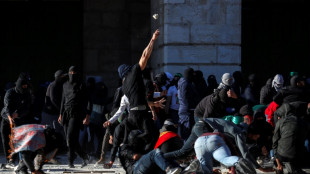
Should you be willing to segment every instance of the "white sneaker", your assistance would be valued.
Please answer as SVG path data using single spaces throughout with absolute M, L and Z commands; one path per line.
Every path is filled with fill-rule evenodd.
M 182 169 L 183 168 L 178 167 L 172 168 L 168 167 L 166 170 L 166 174 L 177 174 L 181 173 Z

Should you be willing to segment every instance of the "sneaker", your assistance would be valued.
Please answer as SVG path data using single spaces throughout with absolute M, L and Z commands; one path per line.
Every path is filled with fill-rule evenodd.
M 182 169 L 181 167 L 176 167 L 172 168 L 168 167 L 166 170 L 166 174 L 177 174 L 181 173 Z
M 94 165 L 94 167 L 97 167 L 102 164 L 102 166 L 105 162 L 106 161 L 102 158 L 100 158 Z
M 9 161 L 5 166 L 5 167 L 10 169 L 14 169 L 16 165 L 15 165 L 13 161 Z
M 54 158 L 53 158 L 47 162 L 53 164 L 58 165 L 62 163 L 58 160 Z
M 86 165 L 87 167 L 87 161 L 86 163 L 85 159 L 81 165 L 81 168 L 85 167 Z

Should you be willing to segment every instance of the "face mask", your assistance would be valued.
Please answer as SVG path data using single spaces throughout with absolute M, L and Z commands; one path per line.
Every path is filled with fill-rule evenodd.
M 78 82 L 79 79 L 78 74 L 70 74 L 68 75 L 69 77 L 69 82 L 71 83 Z

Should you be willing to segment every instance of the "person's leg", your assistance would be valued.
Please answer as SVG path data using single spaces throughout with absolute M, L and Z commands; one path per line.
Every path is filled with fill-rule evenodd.
M 32 172 L 36 171 L 35 170 L 34 163 L 33 164 L 35 153 L 30 151 L 23 151 L 22 153 L 21 151 L 22 159 L 27 168 Z
M 190 127 L 190 120 L 188 115 L 179 115 L 179 134 L 184 141 L 186 141 L 189 136 L 191 132 Z
M 78 137 L 74 137 L 74 122 L 72 118 L 68 121 L 68 123 L 64 125 L 66 136 L 66 140 L 68 148 L 68 158 L 69 166 L 74 168 L 73 163 L 76 157 L 75 154 L 75 146 L 76 140 L 73 139 Z
M 168 166 L 172 166 L 172 165 L 168 160 L 164 158 L 162 153 L 159 148 L 155 150 L 153 150 L 146 154 L 141 157 L 136 163 L 134 169 L 134 173 L 137 174 L 148 173 L 151 166 L 155 163 L 161 170 L 165 171 L 168 167 Z
M 210 138 L 210 142 L 211 141 L 216 144 L 215 145 L 214 147 L 219 146 L 213 153 L 213 155 L 214 159 L 218 161 L 227 167 L 231 167 L 238 162 L 239 158 L 240 157 L 234 156 L 232 156 L 230 150 L 221 137 L 217 136 L 214 137 Z
M 105 135 L 105 130 L 101 124 L 99 125 L 95 125 L 94 129 L 95 128 L 94 136 L 95 135 L 97 139 L 97 145 L 98 146 L 94 147 L 94 153 L 96 158 L 99 158 L 101 153 L 100 152 L 102 148 L 103 139 L 104 133 Z
M 213 165 L 212 156 L 211 150 L 209 150 L 210 147 L 213 148 L 210 146 L 208 146 L 209 140 L 208 142 L 209 136 L 202 136 L 204 137 L 199 137 L 196 141 L 194 147 L 197 159 L 198 159 L 205 174 L 212 174 Z
M 71 125 L 72 125 L 70 141 L 71 143 L 71 147 L 73 147 L 74 151 L 72 152 L 76 152 L 83 160 L 86 160 L 88 158 L 87 155 L 84 150 L 83 150 L 78 142 L 78 139 L 80 131 L 80 124 L 81 124 L 79 119 L 72 118 L 71 120 L 70 118 Z
M 4 154 L 6 158 L 7 163 L 9 162 L 8 155 L 9 157 L 9 152 L 10 148 L 9 143 L 10 139 L 9 141 L 9 135 L 11 134 L 11 130 L 10 125 L 6 120 L 2 119 L 1 124 L 1 133 L 2 143 Z

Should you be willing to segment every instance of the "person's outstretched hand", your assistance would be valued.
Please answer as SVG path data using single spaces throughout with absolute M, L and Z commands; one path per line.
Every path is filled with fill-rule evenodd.
M 157 39 L 160 34 L 160 32 L 158 28 L 153 34 L 152 39 L 154 41 Z

